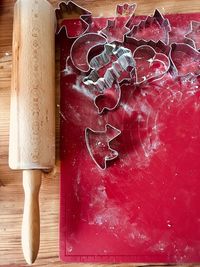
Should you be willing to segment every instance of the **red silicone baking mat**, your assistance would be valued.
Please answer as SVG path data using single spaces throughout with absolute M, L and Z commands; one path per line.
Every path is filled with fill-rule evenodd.
M 199 77 L 189 75 L 174 78 L 168 71 L 161 79 L 136 86 L 124 84 L 121 88 L 121 99 L 118 108 L 99 116 L 90 93 L 82 83 L 82 74 L 73 70 L 73 66 L 66 65 L 66 60 L 73 40 L 61 36 L 61 94 L 60 103 L 61 125 L 61 199 L 60 222 L 60 255 L 62 260 L 68 262 L 125 262 L 162 263 L 200 262 L 200 86 Z M 118 151 L 119 155 L 117 159 L 111 162 L 105 170 L 101 170 L 95 163 L 88 152 L 85 141 L 85 128 L 89 127 L 96 130 L 103 131 L 107 123 L 121 130 L 121 134 L 112 143 L 112 148 Z M 170 42 L 183 42 L 184 34 L 189 31 L 191 20 L 200 21 L 200 14 L 180 14 L 178 15 L 167 15 L 172 27 L 170 35 Z M 186 58 L 181 52 L 176 58 L 182 71 L 189 66 L 199 67 L 199 58 Z M 105 19 L 94 19 L 98 27 L 105 26 Z M 135 49 L 129 45 L 129 49 Z

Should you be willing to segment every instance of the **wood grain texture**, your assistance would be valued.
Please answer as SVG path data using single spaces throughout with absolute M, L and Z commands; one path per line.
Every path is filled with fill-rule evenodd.
M 12 64 L 11 99 L 10 122 L 9 162 L 9 166 L 13 169 L 17 170 L 22 169 L 52 169 L 55 162 L 55 33 L 55 16 L 53 6 L 47 1 L 25 0 L 18 0 L 15 5 L 14 9 L 13 38 L 12 47 L 13 59 Z
M 39 200 L 39 194 L 41 183 L 41 178 L 42 174 L 41 170 L 23 170 L 23 184 L 25 197 L 24 202 L 24 209 L 22 225 L 22 247 L 23 253 L 27 263 L 32 264 L 36 260 L 39 249 L 40 243 L 40 223 Z
M 0 182 L 0 266 L 8 267 L 9 266 L 26 266 L 21 248 L 21 228 L 23 208 L 24 196 L 22 182 L 22 173 L 19 171 L 11 171 L 8 166 L 8 142 L 9 120 L 10 97 L 12 50 L 12 30 L 13 10 L 14 0 L 0 0 Z M 57 96 L 56 112 L 57 116 L 56 129 L 57 161 L 54 170 L 48 174 L 43 174 L 40 195 L 41 226 L 40 249 L 37 260 L 34 266 L 66 266 L 66 264 L 60 263 L 58 255 L 58 250 L 59 202 L 59 153 L 59 60 L 59 55 L 57 52 L 57 58 L 56 62 L 57 70 L 56 78 L 57 82 L 56 90 Z M 189 1 L 167 0 L 169 1 L 159 0 L 146 1 L 139 0 L 136 1 L 138 5 L 137 14 L 152 14 L 155 7 L 160 9 L 164 13 L 175 13 L 196 12 L 200 11 L 200 4 L 199 0 Z M 75 0 L 75 2 L 94 12 L 95 15 L 112 16 L 115 5 L 122 1 L 116 1 L 100 0 L 96 1 L 92 0 Z M 83 264 L 70 264 L 69 267 L 73 267 L 77 266 L 84 267 L 95 267 L 109 266 L 100 264 L 95 265 Z M 56 7 L 58 2 L 57 0 L 49 1 Z M 122 264 L 120 267 L 134 266 L 134 264 Z M 119 266 L 114 263 L 113 267 Z

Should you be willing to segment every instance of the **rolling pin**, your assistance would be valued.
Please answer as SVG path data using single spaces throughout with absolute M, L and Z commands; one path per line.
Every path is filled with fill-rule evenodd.
M 23 170 L 23 184 L 25 195 L 24 211 L 22 225 L 22 249 L 27 263 L 32 264 L 37 257 L 39 248 L 40 238 L 39 190 L 41 183 L 42 170 L 51 170 L 55 162 L 55 18 L 54 9 L 48 1 L 44 0 L 19 0 L 15 3 L 14 10 L 13 43 L 13 60 L 12 71 L 11 94 L 10 119 L 9 158 L 9 165 L 11 169 L 18 170 Z

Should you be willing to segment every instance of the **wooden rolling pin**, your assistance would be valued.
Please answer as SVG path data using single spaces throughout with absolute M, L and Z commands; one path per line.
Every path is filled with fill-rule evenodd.
M 13 45 L 13 62 L 11 92 L 10 123 L 9 165 L 12 169 L 19 170 L 23 170 L 23 183 L 25 194 L 25 199 L 24 212 L 22 226 L 22 246 L 25 259 L 30 264 L 34 262 L 38 254 L 40 239 L 40 220 L 38 195 L 41 183 L 41 178 L 42 170 L 49 170 L 54 167 L 55 159 L 55 20 L 54 9 L 47 0 L 18 0 L 15 5 L 14 10 Z

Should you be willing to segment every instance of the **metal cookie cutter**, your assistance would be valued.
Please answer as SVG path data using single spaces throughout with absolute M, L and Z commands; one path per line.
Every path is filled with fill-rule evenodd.
M 81 7 L 72 1 L 68 1 L 67 3 L 63 1 L 59 3 L 59 4 L 55 11 L 57 20 L 58 21 L 57 30 L 57 34 L 60 34 L 61 31 L 65 31 L 66 33 L 67 38 L 76 38 L 82 34 L 86 33 L 89 29 L 90 25 L 92 21 L 92 16 L 91 12 Z M 67 17 L 66 14 L 70 17 L 70 14 L 78 14 L 79 16 L 79 20 L 75 21 L 73 18 L 73 22 L 69 20 L 66 21 L 68 25 L 63 25 L 61 24 L 63 19 Z M 70 28 L 73 28 L 73 31 L 70 31 Z
M 134 21 L 135 15 L 134 13 L 137 7 L 137 5 L 138 4 L 134 3 L 130 5 L 126 3 L 122 4 L 118 4 L 116 10 L 117 15 L 122 17 L 126 17 L 129 19 L 126 22 L 125 27 L 127 27 L 130 31 L 134 25 Z
M 94 103 L 98 111 L 99 116 L 100 115 L 105 111 L 111 111 L 117 108 L 118 105 L 121 98 L 121 90 L 120 86 L 118 82 L 113 82 L 112 87 L 106 89 L 104 92 L 97 95 L 94 100 Z
M 162 77 L 169 70 L 170 66 L 170 61 L 168 57 L 164 54 L 162 53 L 157 53 L 151 46 L 145 45 L 143 45 L 139 47 L 134 51 L 133 56 L 136 62 L 135 74 L 136 78 L 136 84 L 140 84 L 144 82 L 150 82 L 154 80 L 156 80 Z
M 77 69 L 83 72 L 87 72 L 91 69 L 90 68 L 88 60 L 89 53 L 94 49 L 105 44 L 106 42 L 106 38 L 103 36 L 99 34 L 95 33 L 86 33 L 75 40 L 75 41 L 72 45 L 70 52 L 70 55 L 72 62 Z
M 135 61 L 133 58 L 132 53 L 129 49 L 122 47 L 123 46 L 118 47 L 114 44 L 106 44 L 104 47 L 104 51 L 99 55 L 93 58 L 90 62 L 90 66 L 93 70 L 91 72 L 88 76 L 84 78 L 83 82 L 87 85 L 94 86 L 97 92 L 99 92 L 95 98 L 94 103 L 98 110 L 98 113 L 101 114 L 105 110 L 109 110 L 109 111 L 113 110 L 117 107 L 121 97 L 120 83 L 132 80 L 132 73 L 135 66 Z M 115 99 L 114 103 L 109 107 L 106 104 L 105 106 L 99 105 L 99 101 L 103 98 L 105 103 L 106 94 L 109 98 L 109 94 L 108 91 L 112 88 L 114 88 L 111 93 L 114 93 Z
M 145 41 L 152 41 L 157 42 L 160 40 L 166 44 L 169 44 L 169 32 L 171 31 L 171 27 L 168 19 L 165 19 L 160 12 L 156 9 L 153 16 L 149 16 L 144 20 L 140 21 L 137 25 L 133 26 L 133 27 L 126 36 L 126 39 L 130 39 L 132 38 L 138 41 L 142 40 Z M 153 28 L 154 24 L 159 31 L 159 34 L 157 35 L 156 36 L 155 31 Z M 162 39 L 160 35 L 160 34 L 163 34 Z
M 142 46 L 142 45 L 146 45 L 150 46 L 158 53 L 162 53 L 168 56 L 170 51 L 170 45 L 167 45 L 160 40 L 156 42 L 155 42 L 151 40 L 149 41 L 139 40 L 125 36 L 125 43 L 130 44 L 136 47 L 136 48 Z
M 116 41 L 123 43 L 125 34 L 129 32 L 132 24 L 132 20 L 134 16 L 134 12 L 136 8 L 137 5 L 136 4 L 132 4 L 130 5 L 126 3 L 122 5 L 117 5 L 116 12 L 117 15 L 120 16 L 128 18 L 124 20 L 119 20 L 116 16 L 113 20 L 109 19 L 107 20 L 107 24 L 105 28 L 101 30 L 101 33 L 107 37 L 107 41 L 111 43 L 111 42 Z
M 195 21 L 191 21 L 190 27 L 190 31 L 186 34 L 185 33 L 185 38 L 191 42 L 192 42 L 193 47 L 197 50 L 200 50 L 200 22 Z
M 114 44 L 105 44 L 104 49 L 104 51 L 100 54 L 92 58 L 89 64 L 92 69 L 93 69 L 90 74 L 86 77 L 84 78 L 83 82 L 86 84 L 92 84 L 98 87 L 99 91 L 102 91 L 109 86 L 113 86 L 112 85 L 115 79 L 116 80 L 120 83 L 121 82 L 125 79 L 131 79 L 131 75 L 129 67 L 134 68 L 135 68 L 135 61 L 133 58 L 131 50 L 128 49 L 122 46 L 118 47 Z M 129 77 L 125 77 L 122 75 L 124 71 L 127 71 Z
M 118 152 L 115 150 L 111 148 L 110 144 L 112 140 L 113 140 L 121 134 L 121 131 L 109 124 L 105 124 L 105 130 L 103 131 L 95 131 L 90 128 L 86 128 L 85 131 L 85 135 L 86 145 L 90 155 L 93 160 L 100 169 L 105 170 L 107 167 L 107 162 L 109 162 L 113 160 L 118 157 Z
M 117 15 L 125 16 L 127 17 L 128 15 L 129 19 L 130 19 L 130 18 L 134 13 L 136 9 L 137 5 L 136 3 L 131 4 L 125 3 L 123 4 L 118 4 L 116 8 L 116 11 Z
M 193 48 L 189 45 L 184 43 L 173 43 L 171 46 L 170 57 L 173 67 L 173 69 L 176 75 L 180 76 L 184 76 L 188 74 L 191 74 L 196 76 L 200 74 L 200 52 Z

